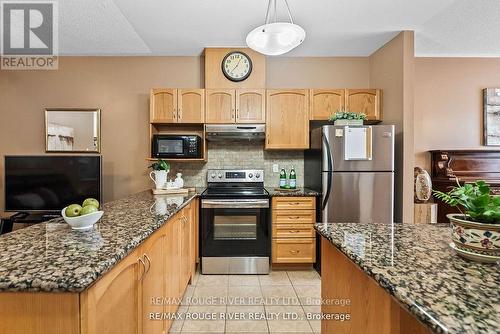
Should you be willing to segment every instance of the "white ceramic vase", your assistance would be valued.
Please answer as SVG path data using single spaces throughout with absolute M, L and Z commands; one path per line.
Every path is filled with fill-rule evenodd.
M 162 170 L 155 170 L 151 172 L 150 173 L 150 177 L 153 181 L 155 184 L 156 189 L 163 189 L 165 186 L 167 182 L 168 171 Z

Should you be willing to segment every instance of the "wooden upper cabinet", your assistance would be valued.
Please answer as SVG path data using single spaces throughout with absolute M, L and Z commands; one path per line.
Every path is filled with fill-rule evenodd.
M 177 104 L 177 89 L 170 89 L 156 88 L 151 90 L 150 99 L 150 123 L 173 123 L 177 121 L 177 110 L 176 112 Z
M 177 95 L 177 101 L 178 123 L 204 123 L 205 106 L 205 102 L 204 89 L 179 89 Z
M 228 89 L 226 90 L 206 90 L 206 112 L 205 123 L 235 123 L 235 89 Z
M 236 123 L 265 123 L 265 103 L 266 97 L 264 89 L 236 89 Z
M 307 149 L 309 146 L 309 90 L 293 89 L 289 90 L 267 90 L 267 96 L 266 103 L 267 107 L 266 118 L 266 149 Z
M 133 334 L 140 333 L 140 317 L 144 316 L 140 312 L 141 284 L 139 277 L 144 274 L 144 267 L 138 263 L 138 252 L 134 251 L 120 262 L 91 287 L 82 293 L 81 302 L 82 321 L 81 325 L 83 333 Z
M 328 120 L 330 116 L 341 108 L 345 107 L 345 89 L 310 89 L 310 120 Z
M 350 111 L 360 113 L 365 113 L 368 120 L 382 120 L 381 109 L 381 91 L 378 89 L 345 89 L 346 102 L 346 106 Z

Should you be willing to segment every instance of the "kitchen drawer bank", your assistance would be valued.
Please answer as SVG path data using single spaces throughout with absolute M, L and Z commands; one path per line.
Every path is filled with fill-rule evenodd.
M 321 333 L 420 333 L 497 333 L 500 326 L 499 313 L 500 297 L 498 286 L 500 279 L 499 264 L 482 264 L 462 259 L 449 247 L 450 237 L 450 224 L 429 225 L 425 224 L 354 224 L 316 224 L 315 228 L 321 236 L 321 258 L 322 264 L 321 291 L 323 300 L 350 299 L 350 305 L 339 303 L 322 303 L 322 314 L 349 313 L 351 321 L 322 320 Z
M 163 196 L 154 198 L 149 192 L 143 192 L 104 205 L 105 214 L 93 230 L 84 232 L 71 230 L 60 218 L 8 234 L 0 238 L 0 313 L 2 317 L 0 324 L 0 333 L 166 333 L 172 321 L 148 321 L 150 313 L 175 312 L 178 306 L 174 303 L 151 304 L 152 298 L 157 297 L 161 299 L 182 297 L 195 269 L 198 200 L 196 191 L 183 196 Z
M 272 201 L 272 224 L 273 228 L 272 237 L 272 261 L 273 265 L 293 264 L 311 264 L 315 262 L 316 258 L 316 243 L 314 225 L 316 222 L 316 196 L 273 196 Z

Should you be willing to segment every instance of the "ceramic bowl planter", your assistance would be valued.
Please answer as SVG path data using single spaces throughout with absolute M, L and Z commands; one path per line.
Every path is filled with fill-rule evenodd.
M 500 224 L 482 223 L 471 221 L 468 217 L 461 214 L 448 214 L 447 217 L 450 221 L 452 229 L 452 237 L 453 245 L 451 245 L 457 252 L 460 255 L 471 260 L 483 262 L 495 262 L 500 261 Z

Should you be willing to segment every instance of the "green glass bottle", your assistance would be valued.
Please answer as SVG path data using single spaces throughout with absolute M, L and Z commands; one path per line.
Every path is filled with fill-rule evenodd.
M 290 181 L 289 183 L 290 189 L 296 189 L 296 173 L 293 166 L 292 165 L 291 170 L 289 175 Z
M 286 186 L 287 181 L 286 172 L 284 168 L 282 168 L 280 174 L 279 187 L 281 188 L 285 188 Z

